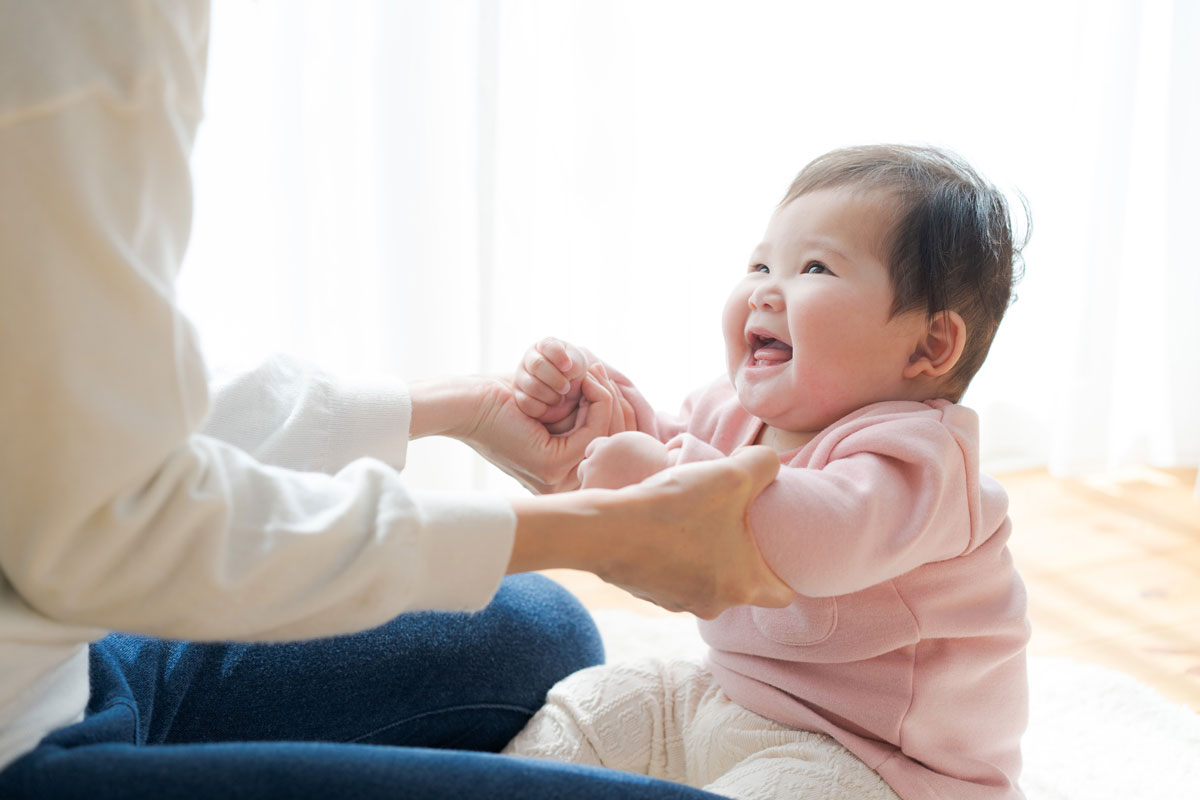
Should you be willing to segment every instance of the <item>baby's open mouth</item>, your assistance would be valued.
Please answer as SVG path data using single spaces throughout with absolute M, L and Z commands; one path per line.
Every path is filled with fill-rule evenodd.
M 749 344 L 754 366 L 772 366 L 788 361 L 792 358 L 792 346 L 782 341 L 772 337 L 751 332 L 749 336 Z

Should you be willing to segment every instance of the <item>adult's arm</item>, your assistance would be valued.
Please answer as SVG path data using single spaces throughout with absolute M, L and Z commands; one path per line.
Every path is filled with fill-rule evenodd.
M 512 499 L 518 520 L 509 572 L 558 567 L 586 570 L 671 610 L 686 610 L 708 619 L 736 605 L 783 606 L 792 600 L 792 591 L 773 574 L 761 556 L 746 512 L 751 501 L 771 482 L 780 466 L 777 457 L 768 448 L 754 447 L 723 458 L 668 469 L 639 484 L 614 491 L 590 490 Z M 622 388 L 595 371 L 584 382 L 590 408 L 585 424 L 567 436 L 550 436 L 542 425 L 518 409 L 510 383 L 488 378 L 441 379 L 413 384 L 413 436 L 437 433 L 462 440 L 519 478 L 543 491 L 557 491 L 554 482 L 563 480 L 562 464 L 574 465 L 595 435 L 627 429 L 633 422 Z
M 617 490 L 593 489 L 513 501 L 519 518 L 511 570 L 565 567 L 589 571 L 669 610 L 687 611 L 709 620 L 733 606 L 752 605 L 782 608 L 793 600 L 793 591 L 774 574 L 758 548 L 746 508 L 774 478 L 780 463 L 772 450 L 759 446 L 737 451 L 732 457 L 668 468 L 640 483 Z
M 2 40 L 8 68 L 0 82 L 0 255 L 5 285 L 0 294 L 0 420 L 0 564 L 5 579 L 32 609 L 61 622 L 184 638 L 293 638 L 339 632 L 377 624 L 408 608 L 479 608 L 487 602 L 507 568 L 517 520 L 508 501 L 474 495 L 447 496 L 407 491 L 393 468 L 377 460 L 345 461 L 342 453 L 284 469 L 204 431 L 211 418 L 206 372 L 194 334 L 175 302 L 175 274 L 186 245 L 192 207 L 188 157 L 198 117 L 207 22 L 185 9 L 150 4 L 75 6 L 67 13 L 51 2 L 8 6 Z M 327 408 L 326 419 L 348 418 Z
M 200 432 L 241 449 L 263 463 L 295 470 L 335 473 L 362 456 L 378 459 L 397 469 L 404 468 L 413 406 L 408 383 L 382 375 L 357 378 L 330 375 L 309 362 L 286 355 L 276 355 L 247 370 L 223 373 L 209 381 L 209 412 Z
M 504 573 L 540 566 L 571 566 L 592 570 L 670 604 L 706 612 L 759 595 L 774 605 L 771 580 L 748 535 L 744 505 L 764 483 L 747 465 L 729 461 L 712 468 L 685 470 L 661 485 L 533 507 L 473 494 L 455 496 L 407 491 L 393 468 L 382 462 L 295 448 L 312 422 L 278 435 L 222 427 L 228 415 L 210 404 L 206 372 L 192 329 L 175 303 L 175 274 L 186 245 L 192 209 L 188 157 L 200 111 L 206 23 L 197 6 L 117 5 L 94 7 L 45 3 L 8 5 L 0 48 L 13 68 L 0 77 L 0 257 L 6 284 L 0 295 L 0 416 L 5 422 L 0 458 L 0 566 L 4 579 L 31 610 L 65 623 L 183 638 L 296 638 L 372 626 L 410 608 L 477 608 L 486 603 Z M 711 544 L 713 555 L 679 559 L 680 566 L 636 562 L 642 556 L 674 554 L 694 534 L 698 553 Z M 465 440 L 505 456 L 507 446 L 476 428 Z M 719 575 L 730 550 L 744 567 Z M 333 406 L 316 415 L 328 421 L 346 418 Z M 390 461 L 401 446 L 398 420 Z M 501 430 L 493 413 L 482 428 Z M 692 502 L 716 493 L 716 505 Z M 711 519 L 729 523 L 713 531 Z

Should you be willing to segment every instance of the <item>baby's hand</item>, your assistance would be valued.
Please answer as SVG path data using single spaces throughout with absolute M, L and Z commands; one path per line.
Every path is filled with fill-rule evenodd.
M 640 482 L 646 478 L 674 464 L 678 458 L 678 449 L 672 449 L 650 435 L 637 431 L 626 431 L 607 437 L 597 438 L 590 443 L 578 468 L 578 475 L 582 488 L 616 489 Z
M 552 337 L 548 337 L 539 341 L 527 351 L 514 377 L 514 396 L 517 406 L 522 412 L 544 424 L 552 434 L 569 430 L 574 426 L 582 395 L 582 383 L 588 367 L 588 359 L 581 349 Z

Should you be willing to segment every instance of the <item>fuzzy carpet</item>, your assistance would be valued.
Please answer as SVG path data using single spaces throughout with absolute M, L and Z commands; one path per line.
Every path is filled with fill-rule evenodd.
M 1104 668 L 1060 659 L 1030 658 L 1031 722 L 1023 742 L 1025 764 L 1022 784 L 1028 800 L 1200 800 L 1200 716 L 1187 708 L 1169 702 L 1156 691 L 1123 674 Z M 705 650 L 690 617 L 649 617 L 622 611 L 593 612 L 606 644 L 609 662 L 645 657 L 700 656 Z

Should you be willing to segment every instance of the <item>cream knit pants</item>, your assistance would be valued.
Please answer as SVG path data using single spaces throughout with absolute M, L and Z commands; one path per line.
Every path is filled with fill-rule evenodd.
M 510 754 L 607 767 L 682 783 L 739 800 L 804 800 L 900 800 L 881 777 L 829 736 L 789 728 L 742 708 L 728 698 L 701 664 L 686 660 L 640 661 L 588 668 L 566 678 L 550 689 L 546 703 L 503 752 Z

